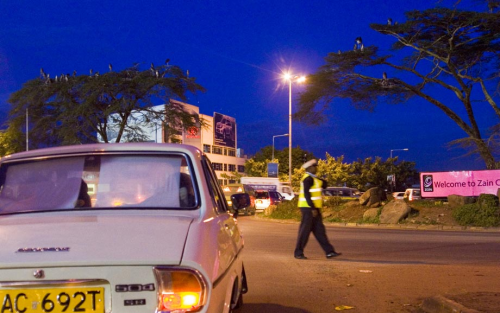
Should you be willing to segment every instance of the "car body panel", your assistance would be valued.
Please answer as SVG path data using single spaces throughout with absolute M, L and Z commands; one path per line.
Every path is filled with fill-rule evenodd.
M 183 269 L 198 273 L 205 283 L 207 302 L 198 312 L 228 313 L 232 301 L 242 293 L 243 269 L 242 253 L 244 242 L 235 219 L 230 215 L 221 188 L 210 185 L 213 173 L 209 162 L 200 150 L 190 146 L 163 144 L 96 144 L 44 149 L 25 152 L 3 158 L 0 165 L 18 161 L 43 160 L 61 156 L 68 157 L 75 155 L 115 155 L 143 153 L 158 155 L 181 154 L 187 158 L 196 189 L 197 202 L 195 207 L 176 209 L 121 207 L 105 208 L 79 208 L 63 210 L 3 214 L 0 206 L 0 291 L 13 288 L 21 290 L 27 285 L 43 288 L 50 286 L 77 286 L 98 285 L 105 289 L 105 312 L 133 313 L 154 312 L 158 302 L 157 285 L 155 291 L 145 291 L 119 292 L 117 286 L 137 286 L 156 284 L 153 268 L 159 266 L 178 270 Z M 38 271 L 45 273 L 42 277 L 36 277 Z M 235 294 L 232 289 L 235 283 L 238 287 Z M 19 283 L 18 287 L 10 286 Z

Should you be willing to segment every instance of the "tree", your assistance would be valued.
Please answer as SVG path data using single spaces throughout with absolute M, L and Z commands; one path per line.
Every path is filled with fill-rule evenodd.
M 0 156 L 3 156 L 15 153 L 15 152 L 22 151 L 25 144 L 23 140 L 23 134 L 16 129 L 11 128 L 1 131 L 0 132 Z
M 301 95 L 296 116 L 309 123 L 313 123 L 324 119 L 321 109 L 335 98 L 349 99 L 354 106 L 360 109 L 372 109 L 380 100 L 392 103 L 401 103 L 413 97 L 419 97 L 437 107 L 459 126 L 468 136 L 454 141 L 450 144 L 457 144 L 473 153 L 478 153 L 484 161 L 487 169 L 497 168 L 500 164 L 496 162 L 491 145 L 500 134 L 498 125 L 490 129 L 489 137 L 481 133 L 476 110 L 485 103 L 490 106 L 495 117 L 500 120 L 500 109 L 497 104 L 498 93 L 496 88 L 500 87 L 500 77 L 498 71 L 500 60 L 500 14 L 498 10 L 498 1 L 478 0 L 480 4 L 488 4 L 489 11 L 480 12 L 458 9 L 463 4 L 460 0 L 451 8 L 438 7 L 422 11 L 411 11 L 406 13 L 407 21 L 399 24 L 370 24 L 371 28 L 381 34 L 391 36 L 395 41 L 391 49 L 398 55 L 380 54 L 377 46 L 363 46 L 361 37 L 357 38 L 359 42 L 353 51 L 329 53 L 325 59 L 326 63 L 314 74 L 308 77 L 305 92 Z M 465 112 L 465 117 L 460 114 L 461 109 Z M 457 103 L 463 106 L 457 108 Z
M 234 181 L 239 183 L 241 178 L 243 175 L 237 172 L 238 171 L 233 171 L 235 172 L 231 172 L 228 176 L 228 174 L 224 173 L 221 174 L 221 177 L 228 180 L 229 181 Z
M 190 127 L 200 123 L 198 116 L 185 111 L 181 103 L 169 100 L 173 98 L 185 100 L 187 92 L 203 91 L 203 87 L 197 84 L 194 78 L 186 76 L 179 67 L 166 64 L 159 66 L 151 65 L 150 69 L 141 71 L 138 64 L 119 72 L 113 72 L 111 64 L 109 72 L 101 75 L 97 72 L 90 71 L 90 75 L 63 74 L 52 78 L 41 69 L 41 77 L 26 82 L 20 90 L 12 94 L 8 101 L 12 106 L 7 123 L 9 131 L 23 133 L 24 118 L 28 111 L 30 123 L 29 136 L 30 146 L 35 147 L 97 142 L 99 136 L 103 142 L 144 141 L 145 135 L 137 124 L 146 123 L 163 123 L 169 137 L 174 138 L 178 129 Z M 165 110 L 156 111 L 152 107 L 161 100 L 165 105 Z
M 389 189 L 389 183 L 386 178 L 390 174 L 394 174 L 396 178 L 395 186 L 396 190 L 403 190 L 407 184 L 414 181 L 418 181 L 418 173 L 415 167 L 415 162 L 410 162 L 404 161 L 396 164 L 397 158 L 388 158 L 385 162 L 379 157 L 374 158 L 367 158 L 363 160 L 359 159 L 351 164 L 349 171 L 349 176 L 346 185 L 357 188 L 361 190 L 366 190 L 375 186 L 387 189 Z
M 256 162 L 264 162 L 265 170 L 265 176 L 267 176 L 267 163 L 274 161 L 275 162 L 279 163 L 279 172 L 280 178 L 284 181 L 288 181 L 289 169 L 289 151 L 288 147 L 284 148 L 280 150 L 274 150 L 274 154 L 275 160 L 272 160 L 272 146 L 267 146 L 262 148 L 256 153 L 252 159 Z M 293 148 L 292 149 L 292 169 L 300 168 L 303 163 L 308 160 L 316 158 L 312 152 L 304 150 L 298 146 Z M 248 174 L 247 166 L 245 166 L 247 174 Z

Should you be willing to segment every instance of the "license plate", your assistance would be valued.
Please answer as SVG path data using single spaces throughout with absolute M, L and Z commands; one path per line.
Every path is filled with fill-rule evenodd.
M 75 312 L 100 313 L 104 313 L 104 287 L 99 287 L 85 288 L 66 288 L 20 289 L 4 289 L 0 290 L 0 304 L 1 308 L 0 312 L 19 313 L 52 313 Z

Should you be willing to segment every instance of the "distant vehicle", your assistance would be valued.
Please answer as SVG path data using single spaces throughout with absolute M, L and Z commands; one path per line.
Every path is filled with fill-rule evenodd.
M 250 197 L 250 205 L 247 207 L 238 209 L 238 215 L 254 215 L 256 211 L 255 204 L 255 193 L 254 189 L 250 186 L 241 184 L 230 184 L 222 186 L 226 201 L 234 213 L 231 197 L 233 194 L 242 193 L 247 193 Z
M 0 160 L 0 222 L 2 234 L 0 256 L 0 295 L 2 312 L 19 313 L 43 313 L 82 312 L 89 313 L 122 312 L 146 313 L 155 312 L 199 312 L 226 313 L 233 312 L 243 304 L 242 295 L 248 290 L 242 256 L 244 239 L 236 221 L 230 214 L 216 175 L 207 156 L 192 146 L 178 144 L 128 143 L 124 144 L 90 144 L 33 150 L 6 156 Z M 250 204 L 249 195 L 241 193 L 232 196 L 236 210 Z
M 241 177 L 241 184 L 250 186 L 255 190 L 263 190 L 276 191 L 280 193 L 286 200 L 292 200 L 295 196 L 291 187 L 288 182 L 280 182 L 278 178 L 268 177 Z
M 421 200 L 421 194 L 420 189 L 410 188 L 405 190 L 404 198 L 408 200 L 409 201 Z
M 405 192 L 394 192 L 392 193 L 393 199 L 398 200 L 404 200 L 404 198 Z
M 256 190 L 255 195 L 255 206 L 257 211 L 262 211 L 269 207 L 271 205 L 276 205 L 282 202 L 283 198 L 283 197 L 280 193 L 275 191 L 261 190 Z
M 357 189 L 356 188 L 344 187 L 327 187 L 327 188 L 323 190 L 323 195 L 328 197 L 329 196 L 336 196 L 347 199 L 357 199 L 361 196 L 361 192 Z

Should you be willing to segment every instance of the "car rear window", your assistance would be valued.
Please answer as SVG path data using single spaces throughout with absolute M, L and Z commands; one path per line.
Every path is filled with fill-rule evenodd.
M 255 195 L 256 199 L 265 199 L 269 198 L 269 192 L 265 191 L 257 191 Z
M 193 208 L 197 205 L 196 188 L 186 157 L 182 155 L 118 155 L 94 155 L 39 159 L 30 161 L 5 163 L 0 167 L 0 214 L 5 213 L 82 208 L 165 208 L 178 209 Z

